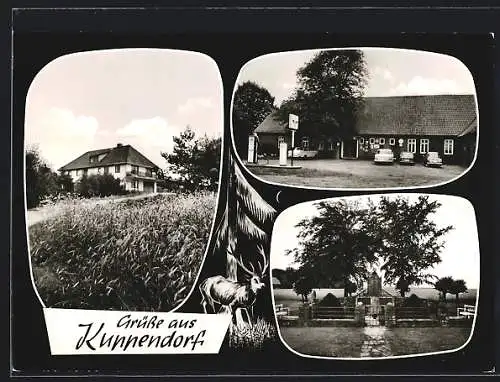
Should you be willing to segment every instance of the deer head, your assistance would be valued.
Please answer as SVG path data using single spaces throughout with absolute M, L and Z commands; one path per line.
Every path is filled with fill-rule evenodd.
M 261 281 L 265 278 L 265 273 L 269 264 L 265 253 L 260 243 L 257 247 L 258 254 L 262 257 L 263 263 L 257 262 L 257 270 L 254 266 L 253 263 L 249 262 L 249 267 L 245 266 L 241 255 L 237 256 L 234 255 L 234 246 L 230 246 L 228 249 L 228 253 L 234 256 L 235 259 L 240 268 L 245 272 L 250 279 L 249 282 L 251 289 L 256 293 L 266 285 Z

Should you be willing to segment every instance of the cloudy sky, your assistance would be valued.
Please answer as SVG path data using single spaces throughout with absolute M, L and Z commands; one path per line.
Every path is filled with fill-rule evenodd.
M 433 267 L 433 273 L 439 277 L 451 276 L 456 279 L 465 279 L 468 288 L 479 288 L 479 246 L 475 214 L 472 206 L 466 199 L 450 196 L 430 195 L 429 200 L 437 200 L 442 204 L 437 213 L 429 216 L 440 228 L 451 225 L 455 228 L 443 237 L 445 244 L 441 254 L 442 262 Z M 298 241 L 296 237 L 299 231 L 295 226 L 303 218 L 311 217 L 317 214 L 317 209 L 312 205 L 316 202 L 305 202 L 289 208 L 279 215 L 274 226 L 271 245 L 271 268 L 277 268 L 284 269 L 288 266 L 293 266 L 293 256 L 285 256 L 286 249 L 292 249 L 298 247 Z M 405 194 L 412 202 L 422 194 Z M 369 197 L 351 197 L 346 199 L 357 199 L 365 203 Z M 371 195 L 372 199 L 375 203 L 379 196 Z M 388 194 L 393 197 L 399 194 Z M 334 201 L 340 199 L 330 199 Z
M 223 116 L 222 84 L 217 64 L 203 54 L 161 49 L 125 49 L 88 52 L 63 56 L 51 62 L 38 73 L 31 85 L 26 101 L 25 140 L 26 146 L 38 145 L 42 155 L 55 170 L 88 150 L 112 147 L 119 143 L 132 145 L 161 168 L 165 168 L 165 161 L 159 152 L 172 150 L 173 144 L 172 138 L 190 125 L 197 135 L 222 136 Z
M 395 49 L 383 49 L 365 48 L 364 52 L 369 76 L 367 87 L 365 91 L 366 96 L 422 95 L 441 94 L 476 94 L 472 76 L 464 64 L 453 57 L 429 52 Z M 240 84 L 246 81 L 254 81 L 267 89 L 275 98 L 277 106 L 285 99 L 291 95 L 296 85 L 296 71 L 310 60 L 320 50 L 308 50 L 266 55 L 255 59 L 249 62 L 242 68 L 237 82 Z

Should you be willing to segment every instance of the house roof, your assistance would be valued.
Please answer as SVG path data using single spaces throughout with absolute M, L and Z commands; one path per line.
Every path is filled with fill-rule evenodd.
M 468 134 L 475 134 L 477 130 L 477 118 L 473 118 L 475 119 L 467 126 L 465 130 L 461 132 L 461 133 L 457 136 L 462 137 Z
M 269 114 L 259 126 L 254 130 L 255 133 L 260 134 L 270 133 L 277 134 L 286 134 L 288 131 L 287 127 L 288 123 L 285 123 L 277 119 L 277 111 L 274 111 Z
M 356 131 L 360 134 L 415 135 L 438 135 L 457 136 L 467 128 L 476 117 L 475 99 L 473 95 L 430 95 L 426 96 L 371 97 L 365 98 L 363 107 L 357 114 Z
M 150 168 L 159 168 L 157 166 L 142 154 L 130 145 L 118 145 L 112 148 L 109 148 L 89 151 L 83 154 L 59 169 L 60 171 L 81 169 L 99 167 L 116 165 L 125 163 Z M 105 154 L 107 155 L 98 162 L 90 163 L 90 157 Z
M 365 97 L 363 107 L 357 112 L 356 131 L 361 135 L 426 135 L 430 136 L 437 135 L 458 136 L 465 133 L 469 126 L 472 132 L 477 126 L 476 106 L 474 95 L 425 95 L 419 96 L 369 97 Z M 272 112 L 256 129 L 256 133 L 286 134 L 288 125 L 276 119 L 276 112 Z

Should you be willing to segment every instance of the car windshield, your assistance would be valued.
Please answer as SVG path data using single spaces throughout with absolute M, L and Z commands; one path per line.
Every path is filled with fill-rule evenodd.
M 401 153 L 401 156 L 404 157 L 412 157 L 413 155 L 413 153 L 409 152 L 405 152 Z
M 438 157 L 438 153 L 436 152 L 430 152 L 426 155 L 428 155 L 428 157 Z
M 377 152 L 380 154 L 392 154 L 392 151 L 389 149 L 381 149 Z

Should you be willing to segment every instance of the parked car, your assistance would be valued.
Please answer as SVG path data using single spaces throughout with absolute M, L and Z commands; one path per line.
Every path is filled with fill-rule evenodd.
M 400 165 L 401 164 L 414 165 L 415 163 L 414 158 L 414 154 L 411 152 L 401 152 L 399 160 Z
M 393 152 L 391 149 L 378 149 L 376 153 L 375 152 L 374 163 L 377 164 L 384 164 L 382 163 L 389 164 L 393 164 L 395 159 Z
M 440 157 L 438 152 L 428 152 L 424 157 L 424 166 L 429 167 L 442 167 L 442 158 Z
M 318 154 L 318 150 L 304 150 L 299 148 L 295 148 L 293 152 L 293 157 L 296 158 L 301 158 L 305 159 L 310 158 L 317 158 Z M 292 150 L 288 150 L 288 157 L 292 157 Z

